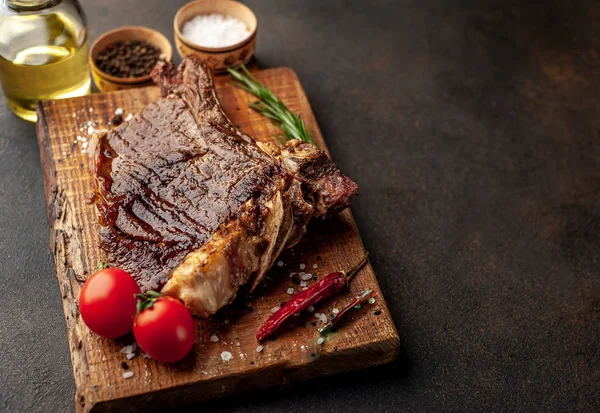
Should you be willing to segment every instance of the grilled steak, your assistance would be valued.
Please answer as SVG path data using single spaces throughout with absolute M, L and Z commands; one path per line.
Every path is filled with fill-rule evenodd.
M 188 57 L 177 70 L 171 63 L 159 63 L 153 72 L 153 78 L 160 87 L 163 97 L 148 106 L 132 119 L 100 137 L 94 153 L 95 199 L 101 230 L 101 245 L 108 253 L 111 263 L 131 272 L 144 290 L 154 289 L 178 297 L 197 315 L 208 316 L 232 301 L 240 287 L 247 284 L 254 289 L 282 250 L 299 242 L 309 220 L 338 212 L 349 205 L 348 197 L 358 192 L 358 186 L 339 171 L 325 153 L 304 142 L 290 141 L 284 146 L 258 143 L 235 128 L 221 109 L 210 73 L 200 61 Z

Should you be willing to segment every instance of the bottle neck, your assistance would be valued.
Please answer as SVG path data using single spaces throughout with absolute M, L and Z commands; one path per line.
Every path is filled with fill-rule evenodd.
M 12 9 L 19 11 L 19 10 L 26 11 L 38 10 L 53 6 L 62 0 L 4 0 L 8 6 Z

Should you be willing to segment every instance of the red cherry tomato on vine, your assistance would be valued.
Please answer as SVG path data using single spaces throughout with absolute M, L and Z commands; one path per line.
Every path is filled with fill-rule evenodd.
M 115 338 L 125 335 L 131 330 L 133 320 L 136 314 L 136 299 L 135 294 L 141 293 L 139 286 L 130 274 L 118 268 L 107 268 L 98 271 L 88 278 L 81 290 L 79 301 L 80 313 L 83 320 L 90 330 L 97 334 L 107 338 Z
M 158 297 L 158 292 L 153 296 L 148 294 L 146 300 L 142 300 L 142 309 L 135 318 L 133 326 L 133 333 L 138 344 L 148 355 L 161 362 L 174 362 L 180 360 L 192 349 L 195 339 L 195 329 L 191 314 L 181 302 L 171 297 L 165 296 Z

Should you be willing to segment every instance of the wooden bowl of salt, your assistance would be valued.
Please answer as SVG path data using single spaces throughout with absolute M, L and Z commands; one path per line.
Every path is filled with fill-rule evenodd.
M 180 8 L 174 19 L 174 27 L 176 48 L 182 58 L 192 55 L 198 56 L 210 67 L 216 72 L 225 72 L 227 68 L 232 68 L 248 62 L 251 58 L 255 49 L 257 29 L 257 20 L 255 14 L 245 5 L 236 1 L 226 0 L 197 0 L 189 3 Z

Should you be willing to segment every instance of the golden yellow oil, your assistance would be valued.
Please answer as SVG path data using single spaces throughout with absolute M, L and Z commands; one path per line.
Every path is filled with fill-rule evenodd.
M 32 15 L 14 15 L 0 21 L 0 45 L 9 43 L 10 47 L 5 50 L 0 49 L 0 81 L 8 104 L 15 114 L 29 121 L 36 121 L 36 105 L 38 101 L 46 99 L 56 99 L 84 95 L 90 93 L 90 77 L 87 59 L 88 51 L 87 32 L 85 28 L 70 20 L 68 13 L 51 13 Z M 4 26 L 9 30 L 1 30 Z

